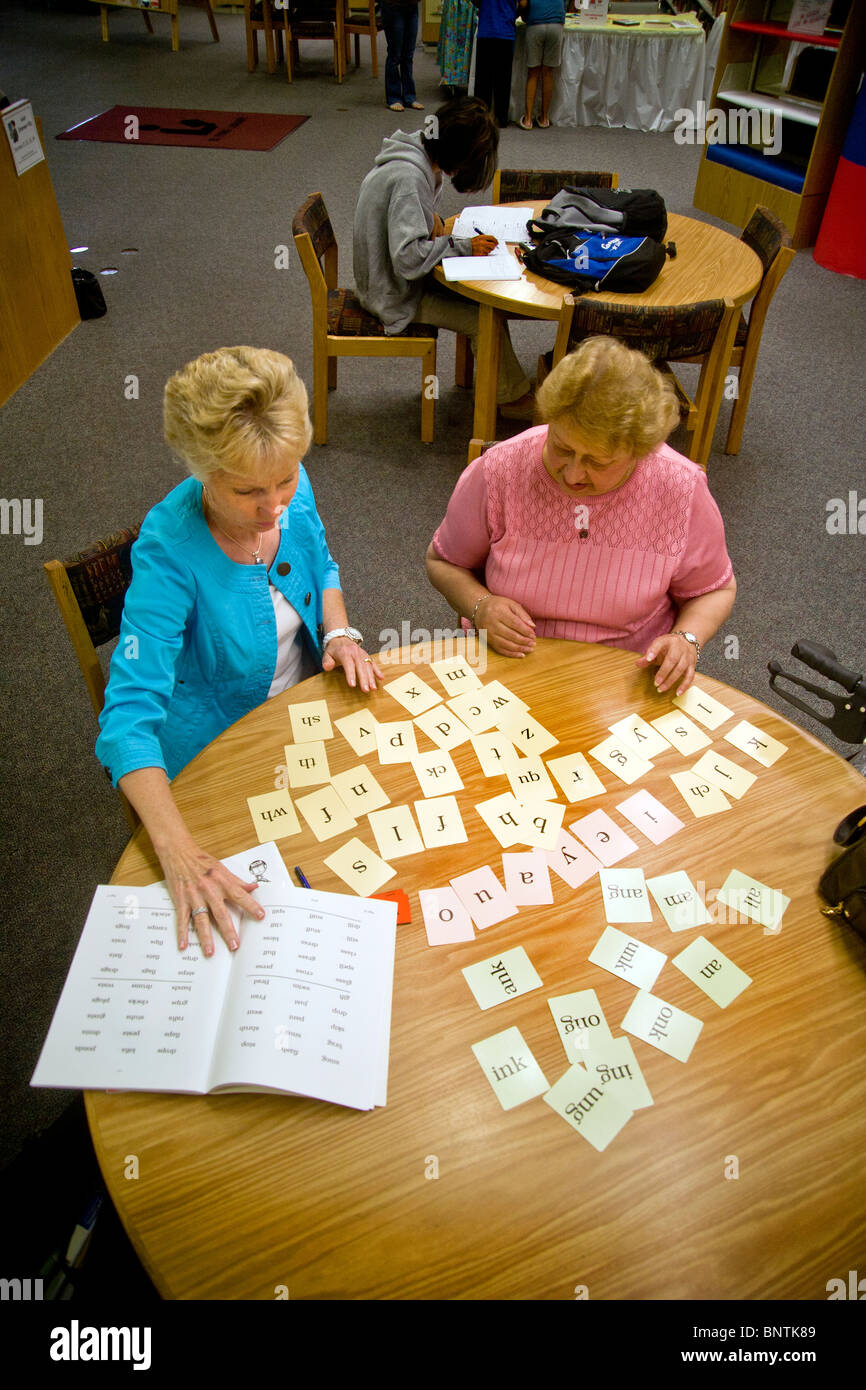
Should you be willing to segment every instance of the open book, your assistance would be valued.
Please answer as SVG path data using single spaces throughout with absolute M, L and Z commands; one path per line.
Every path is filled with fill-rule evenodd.
M 174 909 L 164 883 L 143 887 L 101 886 L 97 890 L 32 1081 L 33 1086 L 199 1093 L 227 1090 L 265 1090 L 300 1094 L 363 1110 L 386 1103 L 396 919 L 395 903 L 293 887 L 273 842 L 222 861 L 243 880 L 260 879 L 255 896 L 266 911 L 264 921 L 235 917 L 241 947 L 232 954 L 214 931 L 215 955 L 206 959 L 193 931 L 186 952 L 178 951 Z

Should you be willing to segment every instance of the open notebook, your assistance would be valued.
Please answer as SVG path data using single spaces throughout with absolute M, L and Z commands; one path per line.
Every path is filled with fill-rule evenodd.
M 260 879 L 255 896 L 267 912 L 264 921 L 235 918 L 241 944 L 232 954 L 215 932 L 215 955 L 206 959 L 193 932 L 186 952 L 177 949 L 174 909 L 164 884 L 146 887 L 100 886 L 96 892 L 31 1084 L 52 1087 L 198 1093 L 232 1090 L 262 1090 L 299 1094 L 363 1110 L 386 1104 L 396 920 L 395 903 L 293 887 L 275 844 L 270 843 L 222 861 L 243 880 Z

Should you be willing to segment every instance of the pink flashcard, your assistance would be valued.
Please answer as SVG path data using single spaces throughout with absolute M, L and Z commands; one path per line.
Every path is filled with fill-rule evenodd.
M 451 885 L 480 931 L 517 914 L 517 908 L 510 896 L 506 894 L 490 866 L 484 866 L 451 880 Z
M 622 803 L 617 804 L 616 809 L 654 844 L 658 845 L 683 828 L 683 823 L 660 802 L 644 789 L 634 794 Z
M 475 934 L 473 925 L 468 913 L 452 888 L 442 887 L 434 890 L 419 890 L 419 899 L 429 946 L 474 940 Z
M 598 809 L 570 825 L 569 829 L 599 858 L 605 867 L 610 867 L 625 857 L 638 850 L 637 844 L 620 829 L 604 811 Z
M 556 849 L 545 854 L 549 865 L 570 887 L 577 888 L 598 872 L 602 866 L 600 860 L 596 858 L 581 844 L 561 828 Z
M 507 853 L 502 855 L 506 892 L 518 906 L 529 905 L 552 904 L 554 900 L 549 875 L 549 868 L 544 851 L 535 850 L 521 853 Z

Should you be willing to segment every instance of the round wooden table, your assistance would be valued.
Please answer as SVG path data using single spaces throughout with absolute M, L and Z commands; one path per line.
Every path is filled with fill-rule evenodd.
M 626 307 L 655 306 L 685 307 L 711 299 L 725 299 L 733 309 L 718 333 L 712 356 L 728 365 L 740 308 L 752 298 L 761 284 L 763 269 L 757 254 L 738 238 L 701 220 L 669 213 L 666 240 L 676 242 L 677 256 L 667 259 L 661 273 L 650 288 L 638 294 L 589 293 L 580 297 L 585 300 Z M 524 269 L 521 280 L 446 282 L 441 266 L 435 269 L 437 280 L 480 305 L 473 437 L 487 441 L 495 438 L 497 385 L 499 366 L 501 325 L 507 315 L 558 321 L 567 287 L 553 283 Z M 547 202 L 532 203 L 536 216 Z M 724 373 L 720 373 L 719 400 L 724 383 Z
M 655 1104 L 638 1111 L 601 1154 L 538 1098 L 504 1113 L 471 1051 L 472 1044 L 516 1024 L 551 1086 L 568 1067 L 546 1000 L 577 989 L 593 988 L 616 1035 L 635 987 L 587 962 L 605 924 L 597 878 L 574 891 L 553 874 L 554 906 L 531 908 L 459 945 L 428 947 L 416 892 L 486 863 L 502 874 L 499 847 L 473 807 L 508 787 L 504 779 L 484 779 L 469 743 L 452 752 L 466 789 L 457 795 L 470 842 L 395 861 L 394 886 L 411 894 L 412 924 L 398 927 L 387 1107 L 364 1113 L 297 1097 L 234 1094 L 210 1097 L 90 1092 L 85 1099 L 96 1151 L 114 1203 L 149 1274 L 166 1299 L 270 1299 L 285 1285 L 291 1299 L 572 1299 L 581 1284 L 593 1299 L 827 1299 L 826 1282 L 863 1265 L 866 1125 L 864 941 L 821 913 L 816 881 L 835 852 L 831 837 L 839 818 L 865 800 L 863 779 L 826 747 L 747 695 L 701 675 L 699 685 L 789 748 L 771 769 L 763 769 L 723 741 L 733 719 L 711 735 L 714 747 L 757 774 L 755 785 L 728 812 L 698 821 L 682 803 L 668 775 L 695 762 L 672 750 L 631 788 L 604 772 L 605 795 L 568 807 L 565 826 L 601 805 L 641 846 L 626 862 L 652 874 L 683 868 L 711 901 L 732 868 L 790 896 L 778 935 L 741 920 L 673 934 L 658 916 L 633 930 L 670 958 L 701 933 L 751 976 L 753 983 L 723 1011 L 667 961 L 653 991 L 705 1022 L 687 1064 L 631 1039 Z M 627 713 L 653 718 L 671 709 L 629 652 L 542 639 L 531 657 L 517 662 L 489 653 L 485 679 L 500 678 L 561 741 L 546 758 L 591 748 Z M 245 797 L 271 789 L 289 730 L 286 695 L 261 705 L 205 749 L 173 783 L 177 802 L 200 843 L 222 858 L 255 843 Z M 544 987 L 482 1013 L 464 981 L 460 968 L 517 945 L 524 945 Z M 643 786 L 679 816 L 685 828 L 657 848 L 623 819 L 614 807 Z M 347 892 L 322 862 L 344 839 L 319 844 L 308 831 L 280 843 L 286 866 L 301 864 L 316 889 Z M 290 691 L 292 702 L 327 697 L 332 719 L 365 705 L 335 674 L 318 676 Z M 149 842 L 139 830 L 117 865 L 114 881 L 137 886 L 160 876 Z M 368 763 L 396 805 L 421 797 L 409 765 L 382 766 Z M 388 678 L 408 670 L 437 687 L 420 648 L 387 666 Z M 332 771 L 353 767 L 360 760 L 337 732 L 327 747 Z M 382 720 L 407 717 L 382 689 L 368 706 Z M 138 1156 L 138 1180 L 126 1180 L 130 1154 Z M 364 821 L 353 834 L 375 845 Z

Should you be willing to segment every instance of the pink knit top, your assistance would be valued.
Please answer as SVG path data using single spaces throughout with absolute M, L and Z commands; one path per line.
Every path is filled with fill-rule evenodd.
M 664 444 L 638 462 L 627 482 L 609 493 L 576 498 L 565 495 L 546 471 L 542 457 L 547 425 L 536 427 L 489 449 L 463 472 L 453 492 L 444 519 L 433 537 L 433 549 L 443 560 L 478 573 L 491 593 L 520 601 L 535 621 L 537 636 L 604 643 L 643 653 L 655 636 L 671 631 L 679 607 L 687 600 L 723 587 L 733 576 L 722 519 L 700 467 Z

